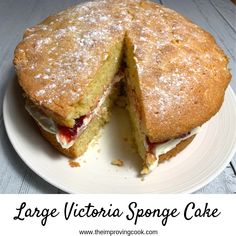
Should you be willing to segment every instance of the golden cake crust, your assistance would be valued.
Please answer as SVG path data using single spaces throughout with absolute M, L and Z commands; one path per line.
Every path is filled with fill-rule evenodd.
M 230 80 L 231 76 L 227 68 L 228 60 L 211 35 L 179 14 L 169 9 L 148 1 L 129 0 L 125 1 L 119 0 L 107 0 L 86 3 L 71 8 L 48 18 L 40 24 L 27 30 L 22 41 L 15 51 L 14 61 L 20 84 L 30 99 L 41 107 L 51 116 L 55 119 L 66 119 L 69 113 L 73 110 L 73 106 L 80 100 L 84 90 L 89 84 L 93 75 L 106 58 L 107 52 L 114 42 L 122 40 L 127 37 L 132 45 L 137 70 L 138 80 L 140 90 L 138 95 L 141 113 L 141 118 L 144 131 L 149 138 L 151 142 L 161 142 L 178 136 L 200 125 L 212 117 L 219 109 L 223 101 L 225 90 Z

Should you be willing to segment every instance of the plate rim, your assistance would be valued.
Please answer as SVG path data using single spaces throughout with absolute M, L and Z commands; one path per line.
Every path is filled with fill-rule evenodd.
M 7 103 L 7 98 L 8 94 L 10 91 L 12 86 L 14 86 L 15 79 L 13 79 L 8 82 L 7 88 L 4 95 L 3 102 L 3 121 L 9 141 L 19 157 L 26 165 L 29 168 L 36 174 L 41 178 L 51 185 L 67 193 L 74 194 L 95 194 L 93 193 L 88 192 L 82 191 L 84 192 L 78 192 L 72 191 L 72 189 L 53 180 L 43 174 L 32 165 L 30 163 L 19 151 L 14 140 L 10 134 L 6 115 Z M 220 167 L 215 170 L 212 174 L 203 181 L 187 189 L 180 192 L 174 193 L 168 193 L 171 194 L 188 194 L 193 193 L 198 190 L 202 188 L 214 180 L 217 176 L 221 174 L 226 167 L 230 162 L 234 156 L 236 152 L 236 142 L 228 156 Z M 236 104 L 236 96 L 231 86 L 229 85 L 227 89 L 229 94 L 230 94 L 235 104 Z M 162 194 L 164 193 L 159 193 L 150 192 L 146 194 Z M 142 193 L 129 193 L 132 194 L 144 194 Z M 116 193 L 105 193 L 108 194 L 118 194 Z M 103 193 L 94 193 L 97 194 L 105 194 Z M 118 193 L 121 194 L 127 194 L 125 193 Z

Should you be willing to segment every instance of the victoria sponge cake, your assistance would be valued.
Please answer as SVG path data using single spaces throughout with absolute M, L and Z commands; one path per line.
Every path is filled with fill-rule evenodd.
M 126 96 L 135 139 L 138 151 L 143 161 L 142 174 L 146 174 L 153 170 L 159 163 L 172 157 L 182 150 L 191 142 L 198 131 L 200 126 L 217 113 L 221 106 L 224 98 L 224 94 L 231 77 L 227 68 L 228 60 L 211 35 L 181 15 L 172 10 L 149 1 L 137 0 L 100 0 L 77 5 L 47 18 L 37 25 L 27 29 L 22 40 L 15 50 L 14 61 L 19 83 L 22 87 L 26 102 L 26 109 L 38 125 L 43 136 L 56 148 L 67 156 L 74 158 L 83 154 L 87 148 L 88 144 L 99 130 L 109 119 L 110 108 L 119 93 L 120 80 L 125 84 Z

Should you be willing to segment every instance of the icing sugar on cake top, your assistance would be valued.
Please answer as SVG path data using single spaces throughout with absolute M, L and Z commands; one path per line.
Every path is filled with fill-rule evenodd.
M 91 79 L 109 55 L 109 49 L 116 43 L 128 38 L 131 43 L 138 76 L 138 83 L 140 88 L 139 101 L 141 117 L 145 122 L 144 129 L 151 141 L 160 142 L 177 136 L 191 129 L 200 125 L 217 112 L 223 101 L 224 93 L 230 79 L 230 74 L 227 68 L 227 59 L 210 34 L 206 32 L 179 14 L 169 9 L 147 1 L 129 0 L 125 1 L 119 0 L 106 0 L 85 3 L 68 9 L 48 18 L 41 23 L 27 30 L 22 41 L 15 51 L 15 64 L 20 83 L 24 90 L 32 101 L 45 109 L 56 113 L 65 118 L 72 108 L 81 98 Z

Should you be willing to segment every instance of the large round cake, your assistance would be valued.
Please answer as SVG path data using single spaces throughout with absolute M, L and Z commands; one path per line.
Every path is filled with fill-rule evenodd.
M 148 173 L 156 167 L 158 163 L 175 155 L 189 144 L 201 125 L 212 117 L 221 107 L 226 89 L 231 77 L 227 68 L 228 60 L 211 35 L 184 17 L 172 10 L 149 1 L 131 0 L 106 0 L 89 2 L 75 6 L 49 17 L 39 24 L 26 30 L 23 39 L 16 48 L 14 62 L 19 81 L 26 97 L 26 109 L 36 121 L 44 137 L 51 142 L 53 146 L 68 156 L 75 157 L 82 155 L 90 142 L 101 126 L 108 120 L 110 107 L 113 100 L 117 98 L 120 80 L 124 82 L 135 139 L 139 153 L 143 160 L 144 166 L 142 173 Z

